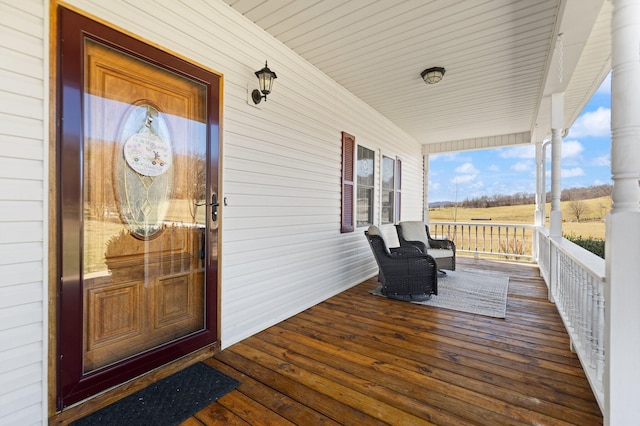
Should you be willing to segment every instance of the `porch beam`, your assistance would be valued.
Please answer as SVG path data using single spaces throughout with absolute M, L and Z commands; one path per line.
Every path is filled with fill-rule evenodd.
M 423 154 L 430 154 L 465 151 L 484 149 L 497 148 L 507 146 L 531 144 L 531 132 L 523 132 L 489 136 L 467 139 L 428 143 L 423 145 Z
M 606 355 L 604 382 L 606 409 L 604 415 L 604 425 L 618 425 L 637 424 L 640 414 L 640 370 L 637 362 L 640 351 L 640 319 L 637 314 L 640 303 L 640 264 L 637 260 L 640 253 L 640 236 L 636 233 L 640 226 L 640 190 L 638 181 L 640 174 L 640 76 L 639 48 L 640 44 L 640 3 L 636 0 L 612 0 L 613 10 L 611 25 L 612 37 L 612 61 L 611 128 L 612 132 L 611 155 L 612 178 L 614 182 L 612 194 L 612 209 L 606 219 L 606 246 L 605 250 L 607 283 L 605 287 L 606 313 L 605 351 Z

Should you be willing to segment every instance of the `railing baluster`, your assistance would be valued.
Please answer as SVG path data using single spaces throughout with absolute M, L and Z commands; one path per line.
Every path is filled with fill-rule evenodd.
M 486 227 L 483 226 L 482 228 L 483 238 L 482 237 L 483 243 L 483 248 L 482 250 L 486 252 Z
M 494 252 L 493 241 L 493 231 L 494 227 L 492 225 L 490 228 L 490 252 L 492 253 Z
M 605 321 L 605 301 L 603 293 L 603 287 L 601 283 L 598 283 L 598 290 L 597 299 L 598 313 L 597 336 L 598 345 L 597 346 L 597 367 L 596 369 L 598 382 L 602 383 L 604 374 L 605 355 L 604 350 Z
M 467 246 L 466 250 L 468 251 L 472 250 L 470 248 L 470 228 L 471 227 L 467 226 L 467 231 L 468 229 L 469 235 L 467 237 Z M 463 234 L 464 236 L 464 226 L 462 226 Z M 463 247 L 464 245 L 464 237 L 463 239 Z
M 478 227 L 476 224 L 475 229 L 475 251 L 477 254 L 478 250 Z

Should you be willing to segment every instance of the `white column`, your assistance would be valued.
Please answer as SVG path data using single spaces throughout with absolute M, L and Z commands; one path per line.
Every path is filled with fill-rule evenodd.
M 429 155 L 424 153 L 423 158 L 423 186 L 424 190 L 423 201 L 423 220 L 425 223 L 429 223 L 429 199 L 428 195 L 429 173 Z
M 606 272 L 607 282 L 605 288 L 606 314 L 604 387 L 606 411 L 604 415 L 605 425 L 612 426 L 638 424 L 640 417 L 640 312 L 640 199 L 639 177 L 640 171 L 640 2 L 636 0 L 613 0 L 612 35 L 612 111 L 611 124 L 612 130 L 611 161 L 612 175 L 614 183 L 612 195 L 613 209 L 606 217 Z
M 562 141 L 562 133 L 564 106 L 564 93 L 552 94 L 551 105 L 552 146 L 551 159 L 552 164 L 551 173 L 551 201 L 550 224 L 550 237 L 562 237 L 562 214 L 560 205 L 561 191 L 561 163 Z
M 546 193 L 545 188 L 545 175 L 544 150 L 542 142 L 537 142 L 535 146 L 536 182 L 535 212 L 534 221 L 535 226 L 544 226 L 545 222 Z

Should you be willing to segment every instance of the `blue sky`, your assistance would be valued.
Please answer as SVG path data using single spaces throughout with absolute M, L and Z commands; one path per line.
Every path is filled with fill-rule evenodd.
M 523 146 L 435 155 L 430 155 L 429 178 L 429 202 L 450 201 L 457 201 L 484 196 L 501 195 L 508 195 L 516 193 L 535 193 L 535 146 Z M 561 188 L 585 187 L 603 184 L 611 184 L 610 153 L 610 73 L 570 129 L 568 136 L 563 141 L 561 165 L 562 169 Z M 547 146 L 547 174 L 550 176 L 550 146 Z M 550 189 L 550 177 L 546 177 L 547 189 Z

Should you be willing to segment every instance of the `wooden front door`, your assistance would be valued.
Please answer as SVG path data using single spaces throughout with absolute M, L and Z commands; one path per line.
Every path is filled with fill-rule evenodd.
M 220 77 L 61 7 L 59 15 L 59 92 L 58 111 L 59 229 L 58 380 L 58 409 L 66 406 L 218 341 L 217 230 L 217 187 Z

